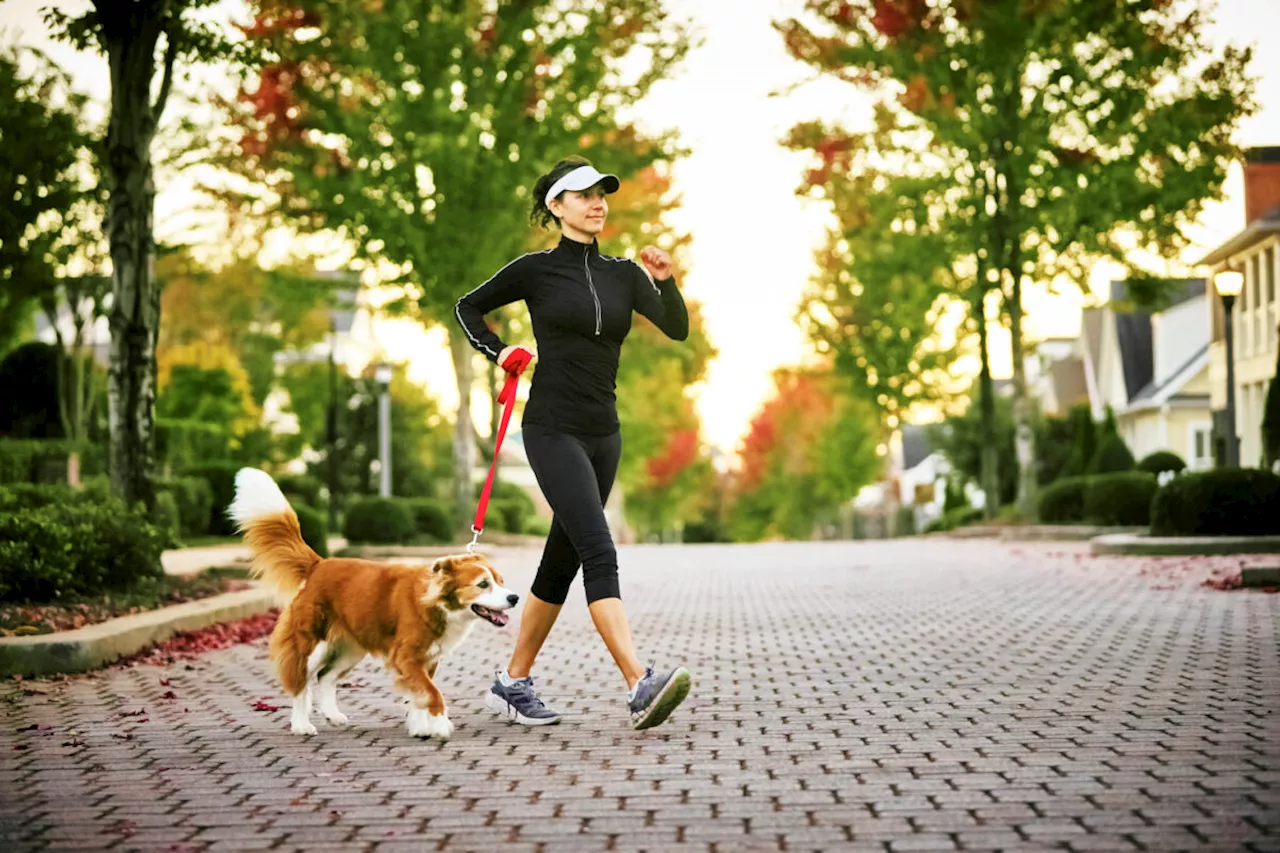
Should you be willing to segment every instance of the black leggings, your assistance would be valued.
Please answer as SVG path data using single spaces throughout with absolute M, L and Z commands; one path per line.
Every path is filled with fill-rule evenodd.
M 580 564 L 588 604 L 607 598 L 620 598 L 616 549 L 609 530 L 604 510 L 616 474 L 621 452 L 621 438 L 618 432 L 608 436 L 577 436 L 530 424 L 522 428 L 526 454 L 539 485 L 554 514 L 541 562 L 531 588 L 532 593 L 542 600 L 555 605 L 563 604 Z

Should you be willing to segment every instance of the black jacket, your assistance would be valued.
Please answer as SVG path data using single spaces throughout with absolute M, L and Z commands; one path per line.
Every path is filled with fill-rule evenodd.
M 528 305 L 536 342 L 537 360 L 523 422 L 579 435 L 609 435 L 618 429 L 615 390 L 621 344 L 631 329 L 632 311 L 638 311 L 672 339 L 685 340 L 688 334 L 688 311 L 672 277 L 655 284 L 637 262 L 601 254 L 596 243 L 585 244 L 563 237 L 556 248 L 519 257 L 457 302 L 454 314 L 474 347 L 494 362 L 506 345 L 484 322 L 483 314 L 521 299 Z

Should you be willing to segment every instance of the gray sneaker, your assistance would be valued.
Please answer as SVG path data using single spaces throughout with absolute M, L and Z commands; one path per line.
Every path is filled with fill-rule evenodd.
M 561 720 L 560 715 L 546 706 L 534 691 L 532 677 L 514 680 L 511 686 L 504 686 L 498 678 L 485 695 L 485 704 L 487 708 L 506 717 L 511 721 L 522 725 L 535 726 L 556 724 Z
M 655 674 L 651 665 L 636 686 L 634 697 L 628 701 L 634 730 L 640 730 L 656 726 L 664 722 L 689 693 L 691 682 L 691 674 L 683 665 L 665 673 Z

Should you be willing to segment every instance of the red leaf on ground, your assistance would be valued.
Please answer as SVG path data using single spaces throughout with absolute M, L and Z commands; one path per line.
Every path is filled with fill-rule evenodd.
M 173 700 L 178 698 L 174 691 L 170 690 L 161 695 L 160 699 L 169 700 Z
M 17 751 L 22 751 L 27 750 L 30 746 L 23 744 L 17 744 L 12 747 L 12 750 Z
M 53 728 L 53 726 L 49 724 L 36 724 L 34 723 L 16 730 L 22 732 L 25 731 L 47 731 Z
M 166 686 L 166 687 L 170 686 L 170 680 L 166 678 L 159 679 L 160 686 Z
M 274 627 L 279 611 L 274 609 L 268 612 L 236 621 L 215 624 L 199 630 L 180 633 L 147 651 L 118 663 L 117 667 L 128 667 L 140 665 L 166 665 L 183 660 L 193 660 L 208 652 L 228 648 L 235 645 L 253 642 L 268 636 Z
M 270 704 L 261 700 L 257 700 L 252 706 L 253 710 L 260 711 L 276 711 L 280 710 L 280 706 Z

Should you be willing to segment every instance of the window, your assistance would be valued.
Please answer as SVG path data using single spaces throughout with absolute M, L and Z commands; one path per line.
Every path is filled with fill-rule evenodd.
M 1213 467 L 1212 434 L 1212 426 L 1210 422 L 1198 422 L 1190 425 L 1188 467 L 1194 470 L 1202 470 Z

